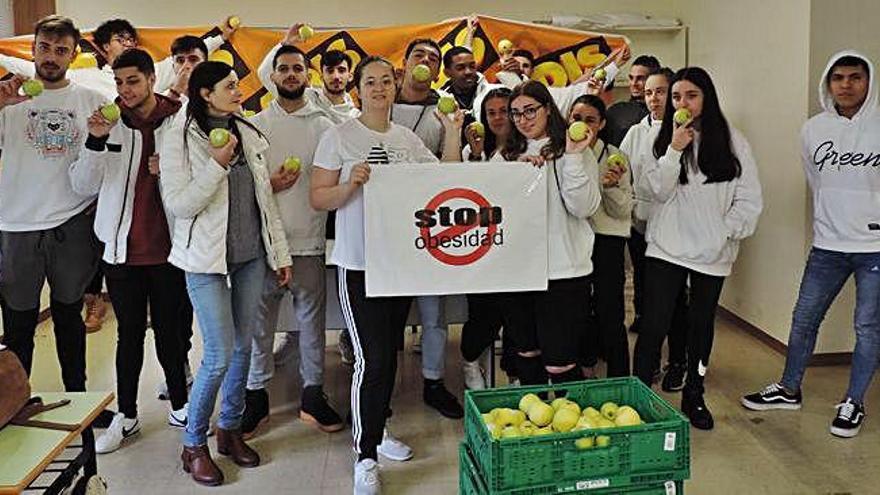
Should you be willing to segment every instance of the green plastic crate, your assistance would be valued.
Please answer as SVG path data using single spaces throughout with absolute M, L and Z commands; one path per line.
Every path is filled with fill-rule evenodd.
M 493 493 L 516 488 L 554 484 L 558 494 L 586 489 L 614 488 L 660 482 L 686 480 L 690 475 L 689 423 L 678 411 L 634 377 L 593 380 L 555 385 L 508 388 L 465 392 L 465 441 L 473 453 L 488 490 Z M 517 408 L 519 399 L 527 393 L 549 393 L 550 397 L 566 397 L 584 407 L 588 405 L 597 408 L 607 401 L 630 405 L 638 411 L 646 425 L 597 430 L 587 430 L 549 435 L 493 440 L 485 427 L 480 413 L 501 407 Z M 577 438 L 604 434 L 612 439 L 608 447 L 580 450 L 573 444 Z
M 491 492 L 492 495 L 545 495 L 563 493 L 602 495 L 684 495 L 684 481 L 668 481 L 664 482 L 591 490 L 560 492 L 555 484 Z M 462 443 L 459 448 L 460 460 L 460 468 L 459 479 L 460 495 L 490 495 L 485 483 L 466 445 Z

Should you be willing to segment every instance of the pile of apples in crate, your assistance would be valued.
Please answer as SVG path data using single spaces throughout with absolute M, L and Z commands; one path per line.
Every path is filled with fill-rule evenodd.
M 519 400 L 518 409 L 504 408 L 497 408 L 481 415 L 486 427 L 493 439 L 499 439 L 546 435 L 584 430 L 600 430 L 644 424 L 639 414 L 634 408 L 627 405 L 619 406 L 613 402 L 605 402 L 598 410 L 589 406 L 582 409 L 580 405 L 566 398 L 556 398 L 549 404 L 533 393 L 527 393 Z M 607 447 L 610 443 L 610 437 L 605 435 L 579 437 L 574 443 L 578 449 L 587 449 L 595 447 Z

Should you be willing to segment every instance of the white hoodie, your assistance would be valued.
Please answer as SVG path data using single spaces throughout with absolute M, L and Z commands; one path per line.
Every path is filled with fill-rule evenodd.
M 878 108 L 878 88 L 873 64 L 867 57 L 857 52 L 848 50 L 840 52 L 831 57 L 819 82 L 820 101 L 823 111 L 807 121 L 801 131 L 802 156 L 803 164 L 812 193 L 814 219 L 813 224 L 813 247 L 842 252 L 880 252 L 880 112 Z M 854 56 L 865 60 L 869 68 L 869 85 L 867 97 L 857 114 L 851 119 L 839 115 L 825 81 L 833 62 L 844 56 Z
M 647 230 L 646 238 L 648 245 L 645 256 L 661 259 L 707 275 L 724 277 L 729 275 L 738 252 L 739 241 L 754 234 L 763 204 L 757 169 L 749 144 L 740 132 L 730 127 L 732 150 L 741 164 L 741 176 L 730 181 L 705 184 L 707 179 L 696 166 L 688 166 L 688 184 L 679 184 L 680 162 L 682 153 L 669 146 L 664 156 L 645 163 L 644 180 L 652 201 L 652 215 Z M 694 164 L 699 152 L 699 134 L 694 142 Z M 652 141 L 657 132 L 651 132 Z
M 645 234 L 646 226 L 651 214 L 651 207 L 650 193 L 646 183 L 642 180 L 643 176 L 643 171 L 647 163 L 653 160 L 653 148 L 654 138 L 663 121 L 652 119 L 650 114 L 630 128 L 620 145 L 620 151 L 624 153 L 629 159 L 634 198 L 632 214 L 632 225 L 638 232 Z M 651 134 L 653 128 L 655 133 Z
M 287 157 L 298 157 L 301 161 L 301 170 L 300 177 L 294 185 L 287 189 L 274 194 L 284 228 L 291 254 L 295 256 L 319 255 L 325 253 L 325 228 L 327 213 L 323 211 L 317 211 L 310 206 L 309 195 L 310 178 L 315 149 L 323 133 L 334 125 L 321 109 L 308 100 L 305 106 L 294 112 L 289 113 L 281 107 L 277 100 L 273 100 L 267 108 L 255 116 L 251 120 L 266 136 L 269 142 L 269 147 L 266 153 L 269 174 L 277 173 Z
M 588 219 L 598 210 L 601 200 L 600 187 L 598 181 L 598 165 L 594 156 L 590 151 L 582 154 L 564 154 L 561 158 L 547 163 L 540 169 L 540 173 L 547 173 L 547 229 L 548 251 L 548 280 L 568 279 L 589 275 L 594 270 L 591 259 L 594 240 L 594 234 Z M 538 140 L 529 140 L 526 151 L 522 155 L 540 155 L 541 148 L 548 142 L 549 138 Z M 507 161 L 500 153 L 496 153 L 490 161 Z

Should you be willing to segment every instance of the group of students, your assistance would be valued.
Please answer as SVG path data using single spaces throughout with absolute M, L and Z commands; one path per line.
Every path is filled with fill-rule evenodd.
M 71 19 L 51 15 L 35 24 L 32 64 L 4 56 L 0 63 L 18 75 L 0 83 L 0 145 L 0 239 L 4 341 L 30 371 L 41 287 L 48 280 L 57 350 L 66 390 L 85 390 L 85 330 L 81 314 L 83 293 L 101 263 L 118 323 L 116 362 L 119 411 L 96 442 L 99 453 L 113 452 L 139 431 L 136 400 L 148 314 L 170 399 L 169 424 L 184 428 L 181 462 L 196 482 L 214 487 L 225 479 L 208 450 L 207 437 L 216 433 L 217 451 L 243 468 L 260 465 L 260 455 L 245 442 L 268 415 L 267 384 L 274 372 L 273 343 L 282 296 L 291 293 L 299 337 L 284 336 L 284 345 L 298 347 L 303 388 L 300 418 L 329 433 L 345 427 L 323 391 L 326 212 L 335 210 L 334 245 L 330 260 L 338 269 L 338 295 L 354 357 L 350 404 L 355 463 L 354 494 L 380 493 L 378 456 L 402 462 L 414 452 L 387 430 L 399 351 L 412 300 L 416 298 L 423 325 L 423 399 L 446 417 L 461 418 L 461 404 L 443 384 L 447 332 L 441 297 L 365 297 L 364 190 L 374 164 L 429 162 L 513 162 L 509 166 L 535 166 L 547 175 L 548 288 L 544 291 L 467 295 L 469 316 L 460 340 L 466 385 L 485 388 L 485 361 L 502 326 L 508 355 L 502 367 L 521 384 L 558 383 L 594 377 L 598 358 L 607 361 L 607 376 L 629 376 L 631 368 L 624 318 L 624 252 L 628 247 L 634 270 L 637 341 L 631 371 L 650 387 L 659 373 L 662 342 L 669 335 L 669 359 L 662 386 L 667 391 L 683 390 L 681 407 L 695 428 L 712 429 L 714 420 L 703 398 L 719 297 L 742 240 L 754 233 L 763 206 L 757 168 L 746 139 L 725 120 L 710 74 L 698 67 L 665 70 L 653 56 L 636 57 L 629 72 L 631 99 L 606 108 L 609 84 L 629 53 L 617 52 L 607 61 L 608 83 L 589 75 L 565 88 L 550 88 L 529 78 L 535 57 L 523 49 L 504 55 L 494 84 L 480 73 L 468 45 L 443 52 L 433 39 L 411 40 L 401 68 L 379 56 L 366 56 L 355 68 L 345 53 L 330 50 L 321 57 L 323 88 L 309 87 L 308 61 L 295 24 L 261 64 L 257 75 L 275 97 L 259 115 L 244 117 L 236 72 L 227 64 L 205 60 L 234 30 L 225 23 L 220 37 L 176 39 L 169 59 L 156 63 L 137 44 L 137 31 L 124 20 L 107 21 L 99 48 L 108 65 L 69 71 L 80 35 Z M 800 385 L 822 316 L 851 272 L 857 279 L 856 346 L 851 385 L 832 425 L 832 434 L 854 437 L 864 418 L 863 397 L 878 360 L 877 206 L 872 167 L 880 165 L 880 130 L 872 66 L 866 57 L 850 51 L 833 57 L 820 84 L 824 112 L 808 122 L 803 131 L 804 163 L 814 197 L 815 237 L 795 314 L 783 381 L 743 398 L 743 406 L 758 410 L 801 407 Z M 204 355 L 189 391 L 187 368 L 194 312 L 199 324 Z M 37 98 L 19 92 L 26 78 L 36 76 L 46 88 Z M 442 93 L 454 96 L 459 108 L 450 116 L 436 109 Z M 122 119 L 111 122 L 99 109 L 111 99 L 121 107 Z M 576 120 L 587 125 L 586 139 L 574 140 L 566 130 Z M 214 147 L 209 136 L 217 128 L 229 130 L 229 142 Z M 426 82 L 413 77 L 413 67 L 428 65 L 432 77 Z M 289 170 L 281 165 L 290 156 L 300 157 L 301 169 Z M 442 70 L 450 80 L 439 92 L 431 87 Z M 210 425 L 218 392 L 222 396 L 215 428 Z M 686 108 L 689 118 L 675 123 L 674 111 Z M 348 95 L 349 82 L 357 89 L 358 105 Z M 484 135 L 467 124 L 482 121 Z M 624 154 L 624 167 L 608 157 Z

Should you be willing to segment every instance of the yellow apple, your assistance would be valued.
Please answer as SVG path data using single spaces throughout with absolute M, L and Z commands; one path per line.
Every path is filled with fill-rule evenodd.
M 569 409 L 561 408 L 554 415 L 552 423 L 553 429 L 558 432 L 566 432 L 571 430 L 576 425 L 580 415 Z

